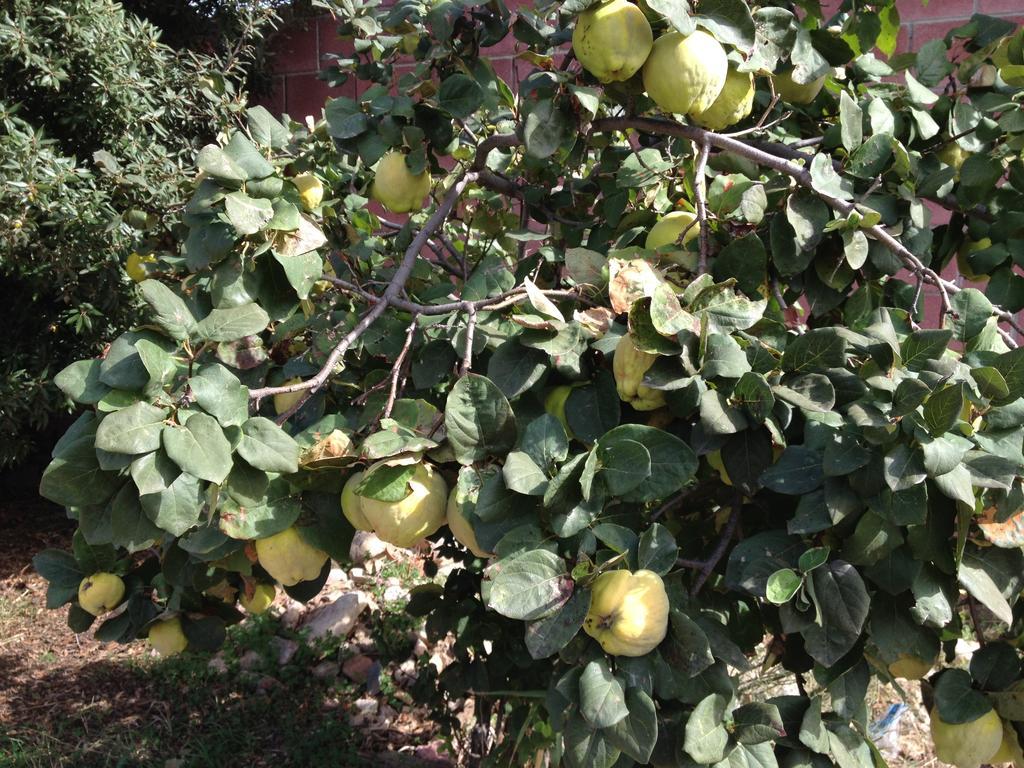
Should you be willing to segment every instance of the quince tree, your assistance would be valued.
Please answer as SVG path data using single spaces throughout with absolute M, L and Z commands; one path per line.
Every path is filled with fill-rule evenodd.
M 1024 235 L 1024 32 L 985 14 L 910 53 L 896 52 L 900 13 L 892 0 L 845 4 L 827 18 L 817 2 L 571 0 L 518 7 L 458 0 L 331 3 L 352 46 L 324 74 L 333 85 L 359 80 L 359 97 L 340 96 L 303 124 L 251 107 L 235 130 L 199 152 L 179 240 L 154 280 L 140 263 L 138 297 L 149 308 L 145 323 L 113 339 L 104 355 L 67 366 L 54 381 L 83 411 L 55 448 L 39 489 L 78 522 L 72 550 L 37 555 L 52 608 L 67 605 L 69 627 L 114 642 L 148 638 L 163 653 L 215 650 L 228 626 L 269 603 L 275 582 L 296 601 L 314 598 L 359 528 L 457 562 L 443 581 L 414 588 L 409 606 L 432 638 L 455 637 L 453 665 L 420 681 L 420 695 L 449 726 L 456 702 L 473 695 L 480 724 L 464 749 L 489 766 L 884 766 L 866 728 L 868 684 L 923 676 L 939 754 L 964 767 L 1019 753 L 1024 516 L 1024 349 L 1017 314 L 1024 306 L 1020 256 Z M 791 675 L 797 694 L 773 696 L 752 685 L 758 665 Z M 91 574 L 111 574 L 125 590 L 96 604 L 78 587 Z M 970 631 L 985 641 L 966 669 L 950 666 L 955 640 Z M 488 55 L 497 46 L 517 51 L 509 71 Z M 974 285 L 949 278 L 959 259 L 971 267 Z

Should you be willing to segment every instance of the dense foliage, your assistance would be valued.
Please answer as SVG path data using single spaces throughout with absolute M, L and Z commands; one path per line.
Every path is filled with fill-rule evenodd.
M 355 38 L 355 55 L 339 59 L 330 77 L 370 83 L 359 99 L 333 98 L 316 125 L 282 124 L 263 109 L 248 110 L 248 127 L 202 149 L 178 249 L 165 257 L 162 277 L 140 283 L 147 322 L 114 340 L 104 356 L 69 365 L 56 384 L 87 409 L 56 447 L 40 490 L 78 520 L 73 552 L 38 555 L 53 607 L 71 603 L 69 625 L 122 643 L 146 636 L 163 651 L 213 649 L 265 585 L 277 581 L 300 601 L 319 592 L 332 559 L 345 561 L 354 524 L 397 540 L 416 526 L 462 564 L 442 583 L 416 587 L 409 606 L 434 638 L 454 635 L 455 663 L 420 684 L 446 718 L 445 702 L 474 693 L 480 722 L 472 747 L 492 765 L 883 766 L 866 732 L 868 681 L 931 675 L 937 740 L 946 750 L 975 745 L 961 765 L 987 763 L 999 743 L 1019 749 L 1021 655 L 1006 639 L 1021 631 L 1024 353 L 1012 313 L 1023 306 L 1016 269 L 1024 223 L 1023 37 L 1011 24 L 983 15 L 913 54 L 894 55 L 899 19 L 892 2 L 863 3 L 826 21 L 813 0 L 759 6 L 735 0 L 651 0 L 641 6 L 655 37 L 691 38 L 757 84 L 749 108 L 714 110 L 703 57 L 680 68 L 606 66 L 599 84 L 565 49 L 587 0 L 528 8 L 403 0 L 390 8 L 346 2 L 341 31 Z M 669 79 L 686 69 L 704 89 L 691 118 L 665 113 L 644 91 L 682 98 Z M 944 669 L 946 654 L 983 611 L 986 644 L 966 669 Z M 748 688 L 756 664 L 792 672 L 797 693 L 766 699 Z M 512 35 L 518 48 L 515 90 L 497 74 L 486 53 Z M 983 288 L 963 288 L 938 276 L 953 259 Z M 411 204 L 426 172 L 434 189 L 422 210 Z M 741 120 L 725 135 L 697 123 Z M 454 492 L 444 513 L 436 502 L 444 485 Z
M 161 43 L 156 29 L 125 12 L 113 0 L 13 0 L 0 5 L 0 295 L 10 314 L 9 330 L 0 346 L 0 466 L 16 461 L 32 447 L 33 434 L 68 402 L 49 382 L 56 370 L 82 355 L 99 353 L 103 343 L 137 317 L 138 303 L 125 286 L 124 262 L 134 249 L 144 254 L 164 250 L 173 243 L 178 208 L 187 198 L 186 181 L 196 150 L 230 125 L 244 102 L 235 85 L 245 77 L 246 38 L 241 36 L 231 58 L 176 53 Z M 266 12 L 249 15 L 245 34 L 252 37 Z

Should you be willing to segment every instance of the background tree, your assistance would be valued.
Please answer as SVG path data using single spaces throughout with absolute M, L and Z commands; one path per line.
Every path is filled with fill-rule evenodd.
M 1007 22 L 981 15 L 913 54 L 894 55 L 900 19 L 892 2 L 848 3 L 826 21 L 816 1 L 762 6 L 731 0 L 538 4 L 534 9 L 442 2 L 338 5 L 353 51 L 330 76 L 371 83 L 359 98 L 331 99 L 316 125 L 282 124 L 263 109 L 249 109 L 247 127 L 201 149 L 175 273 L 140 282 L 147 323 L 114 339 L 105 357 L 76 362 L 57 375 L 57 386 L 87 409 L 55 448 L 40 490 L 79 521 L 72 553 L 42 552 L 36 560 L 54 606 L 70 603 L 69 626 L 122 643 L 144 637 L 165 654 L 216 648 L 227 625 L 277 583 L 299 601 L 316 595 L 358 527 L 403 546 L 426 535 L 460 564 L 444 581 L 414 589 L 409 607 L 434 639 L 454 636 L 454 664 L 419 681 L 444 723 L 452 701 L 473 695 L 479 721 L 466 751 L 489 765 L 884 766 L 868 735 L 865 695 L 870 679 L 925 678 L 938 757 L 964 767 L 1020 756 L 1020 618 L 1024 412 L 1016 251 L 1024 224 L 1020 108 L 1024 35 Z M 796 695 L 752 698 L 743 675 L 757 663 L 793 674 Z M 489 63 L 486 51 L 513 38 L 520 51 L 517 92 Z M 983 643 L 966 670 L 946 667 L 966 627 Z M 955 260 L 980 286 L 967 288 L 941 275 Z
M 124 286 L 126 260 L 133 249 L 147 257 L 165 250 L 174 241 L 171 231 L 178 221 L 186 174 L 195 151 L 229 126 L 245 101 L 241 90 L 250 62 L 248 45 L 270 17 L 268 10 L 236 9 L 234 44 L 220 56 L 174 51 L 160 42 L 157 29 L 127 13 L 111 0 L 74 0 L 44 3 L 14 0 L 0 9 L 0 258 L 0 296 L 11 312 L 9 331 L 0 347 L 0 467 L 20 459 L 33 446 L 33 437 L 67 401 L 48 381 L 56 371 L 80 355 L 98 353 L 103 342 L 135 319 L 138 304 Z

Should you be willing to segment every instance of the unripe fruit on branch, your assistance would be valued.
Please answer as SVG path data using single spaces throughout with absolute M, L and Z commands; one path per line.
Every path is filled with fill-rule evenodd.
M 149 276 L 148 268 L 144 265 L 156 263 L 157 259 L 152 254 L 142 255 L 136 252 L 132 252 L 128 257 L 126 261 L 125 270 L 129 277 L 137 283 L 146 280 Z
M 95 617 L 114 609 L 123 599 L 125 592 L 125 585 L 121 578 L 115 574 L 106 572 L 98 572 L 83 579 L 80 583 L 78 593 L 78 601 L 81 608 Z
M 275 412 L 279 415 L 286 413 L 302 399 L 306 394 L 305 390 L 275 394 L 273 397 L 273 401 Z M 301 383 L 303 379 L 296 377 L 283 382 L 282 386 L 288 386 Z
M 270 606 L 273 602 L 276 596 L 276 587 L 272 584 L 260 583 L 255 586 L 251 599 L 243 592 L 240 598 L 240 602 L 243 608 L 250 613 L 256 615 L 264 613 Z
M 285 586 L 292 586 L 301 582 L 316 579 L 329 557 L 326 553 L 306 542 L 297 529 L 293 526 L 269 537 L 257 540 L 255 546 L 259 563 L 270 576 Z
M 775 91 L 783 101 L 797 105 L 807 105 L 814 101 L 821 90 L 825 80 L 825 75 L 805 84 L 798 83 L 793 80 L 791 69 L 773 76 Z
M 407 548 L 436 531 L 445 523 L 446 511 L 447 486 L 442 476 L 429 464 L 419 463 L 412 477 L 408 482 L 409 491 L 401 501 L 384 501 L 358 495 L 357 489 L 365 473 L 357 473 L 350 478 L 343 489 L 341 500 L 342 512 L 357 530 L 372 530 L 382 540 L 399 547 Z M 380 464 L 368 468 L 367 473 L 372 473 Z
M 322 182 L 314 175 L 310 173 L 304 173 L 296 176 L 291 180 L 299 191 L 300 199 L 305 210 L 310 211 L 318 207 L 322 201 L 324 194 L 324 188 Z
M 370 194 L 371 198 L 379 202 L 390 211 L 396 213 L 406 213 L 422 210 L 424 198 L 430 193 L 431 181 L 429 173 L 425 170 L 418 174 L 414 174 L 407 168 L 405 155 L 398 151 L 390 151 L 383 156 L 377 164 Z
M 722 92 L 707 110 L 690 112 L 694 122 L 712 131 L 719 131 L 735 124 L 747 117 L 752 111 L 755 89 L 754 79 L 751 73 L 738 71 L 730 67 Z
M 930 712 L 930 730 L 937 758 L 958 768 L 978 768 L 983 764 L 989 763 L 999 750 L 1003 739 L 1003 724 L 995 710 L 991 709 L 979 718 L 966 723 L 954 724 L 943 721 L 934 706 Z
M 643 67 L 643 83 L 648 94 L 664 111 L 681 114 L 706 111 L 715 102 L 724 87 L 728 71 L 728 62 L 725 51 L 717 40 L 706 32 L 698 30 L 686 36 L 676 32 L 670 32 L 661 36 L 654 42 L 652 50 Z
M 667 632 L 669 604 L 663 581 L 659 575 L 649 570 L 638 570 L 634 574 L 623 569 L 601 573 L 594 581 L 591 588 L 591 604 L 584 622 L 584 631 L 599 642 L 605 652 L 612 655 L 637 657 L 647 654 L 660 644 Z
M 458 500 L 458 487 L 454 487 L 449 495 L 446 510 L 446 517 L 448 526 L 454 538 L 473 553 L 478 558 L 486 559 L 494 556 L 493 552 L 484 551 L 480 546 L 474 531 L 469 521 L 465 516 L 463 506 Z
M 643 65 L 651 50 L 653 42 L 653 35 L 650 25 L 640 8 L 626 0 L 610 0 L 590 7 L 578 16 L 572 38 L 573 52 L 583 67 L 603 83 L 625 81 L 634 75 Z
M 656 355 L 636 349 L 628 333 L 621 337 L 616 347 L 613 359 L 613 371 L 618 394 L 621 400 L 630 404 L 635 410 L 644 411 L 654 410 L 665 405 L 664 393 L 641 384 L 644 375 L 657 359 Z
M 157 622 L 151 626 L 148 632 L 148 639 L 149 643 L 159 655 L 166 657 L 179 654 L 186 649 L 188 642 L 183 632 L 179 618 L 175 617 L 170 619 Z

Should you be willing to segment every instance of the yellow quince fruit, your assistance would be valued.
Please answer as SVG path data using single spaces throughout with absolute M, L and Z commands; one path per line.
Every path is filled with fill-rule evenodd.
M 266 538 L 256 540 L 255 547 L 259 563 L 270 576 L 285 586 L 292 586 L 301 582 L 317 579 L 328 556 L 325 552 L 307 543 L 296 528 L 293 526 Z
M 302 173 L 292 178 L 291 181 L 295 185 L 299 192 L 300 199 L 305 210 L 311 211 L 319 206 L 323 199 L 324 193 L 324 187 L 322 182 L 313 173 Z
M 378 161 L 370 193 L 371 198 L 379 202 L 390 211 L 396 213 L 405 213 L 422 210 L 424 198 L 430 193 L 431 181 L 430 174 L 425 170 L 418 174 L 413 174 L 407 166 L 405 154 L 398 151 L 389 151 Z
M 930 712 L 930 729 L 936 756 L 940 761 L 951 764 L 957 768 L 976 768 L 991 761 L 1000 749 L 1004 735 L 1002 722 L 995 710 L 991 709 L 980 717 L 967 723 L 953 724 L 943 721 L 939 715 L 937 708 L 933 707 Z
M 280 415 L 289 411 L 295 404 L 299 402 L 306 393 L 302 390 L 299 391 L 276 394 L 273 397 L 273 401 L 275 412 Z M 301 383 L 303 379 L 295 377 L 283 382 L 281 386 L 288 386 Z
M 160 621 L 152 625 L 148 632 L 148 641 L 151 646 L 160 655 L 166 657 L 179 654 L 186 649 L 188 642 L 183 632 L 179 618 L 175 617 L 167 620 Z
M 261 583 L 255 586 L 252 597 L 250 597 L 243 591 L 240 597 L 240 602 L 243 608 L 251 614 L 258 615 L 267 611 L 273 602 L 276 596 L 276 588 L 273 584 Z
M 373 527 L 362 513 L 361 504 L 361 498 L 357 496 L 355 490 L 362 481 L 364 473 L 360 471 L 353 474 L 343 486 L 341 501 L 342 512 L 351 525 L 358 531 L 364 531 L 369 532 L 373 531 Z
M 895 660 L 888 664 L 888 671 L 893 678 L 911 680 L 921 680 L 934 668 L 935 659 L 928 660 L 909 653 L 900 653 Z
M 615 82 L 628 80 L 642 67 L 652 49 L 653 35 L 650 25 L 641 9 L 627 0 L 607 0 L 591 7 L 579 14 L 572 36 L 572 48 L 576 57 L 584 68 L 603 83 Z
M 943 163 L 950 166 L 956 170 L 958 175 L 961 168 L 967 158 L 972 154 L 959 146 L 954 140 L 945 144 L 936 156 Z
M 407 548 L 436 531 L 444 524 L 446 517 L 447 486 L 441 474 L 428 464 L 420 462 L 408 484 L 408 493 L 402 500 L 393 502 L 382 501 L 358 495 L 357 488 L 362 479 L 363 473 L 357 473 L 347 482 L 342 494 L 342 511 L 357 530 L 373 530 L 380 539 L 399 547 Z M 372 473 L 379 464 L 369 467 L 366 473 Z
M 723 484 L 730 486 L 734 485 L 725 467 L 722 459 L 720 450 L 716 450 L 707 454 L 707 459 L 710 466 L 717 471 Z
M 776 92 L 783 101 L 797 105 L 806 105 L 812 103 L 822 88 L 825 81 L 824 75 L 806 84 L 798 83 L 793 80 L 792 74 L 794 70 L 790 69 L 772 76 Z
M 700 230 L 695 213 L 687 211 L 672 211 L 659 219 L 649 232 L 645 242 L 645 249 L 655 250 L 664 246 L 675 244 L 682 235 L 682 243 L 677 248 L 682 248 L 699 236 Z M 675 252 L 666 256 L 667 260 L 684 267 L 692 269 L 697 266 L 697 258 L 695 254 Z
M 667 632 L 669 605 L 667 594 L 661 576 L 649 570 L 639 570 L 633 573 L 625 570 L 603 572 L 594 580 L 591 590 L 591 604 L 584 622 L 584 631 L 599 642 L 605 652 L 612 655 L 637 657 L 647 654 L 660 644 Z
M 971 254 L 982 251 L 992 247 L 992 240 L 988 237 L 984 237 L 977 241 L 971 240 L 966 241 L 961 248 L 957 251 L 956 260 L 957 267 L 960 274 L 969 280 L 977 282 L 983 282 L 989 280 L 990 275 L 974 271 L 971 266 L 968 257 Z
M 94 616 L 98 616 L 114 609 L 123 599 L 125 592 L 125 586 L 123 580 L 115 574 L 107 572 L 98 572 L 84 578 L 80 583 L 78 593 L 78 601 L 81 608 Z
M 693 121 L 712 131 L 719 131 L 737 123 L 749 115 L 752 111 L 755 92 L 754 76 L 748 72 L 740 72 L 730 66 L 722 92 L 707 110 L 690 112 Z
M 630 404 L 635 410 L 642 411 L 654 410 L 665 405 L 665 397 L 662 391 L 649 388 L 642 384 L 643 376 L 656 360 L 657 356 L 637 349 L 628 334 L 624 334 L 617 344 L 613 358 L 613 371 L 618 394 L 621 400 Z
M 572 440 L 573 434 L 568 422 L 565 411 L 566 403 L 574 388 L 574 385 L 559 385 L 551 389 L 545 397 L 544 402 L 545 411 L 556 418 L 562 425 L 567 436 Z
M 728 72 L 728 60 L 724 49 L 716 39 L 704 31 L 698 30 L 685 36 L 678 32 L 670 32 L 661 36 L 654 42 L 651 52 L 643 66 L 643 82 L 648 95 L 666 112 L 683 114 L 707 111 L 719 96 L 725 84 Z
M 484 559 L 494 557 L 494 553 L 483 550 L 479 544 L 472 526 L 466 517 L 463 506 L 458 497 L 458 486 L 452 488 L 447 501 L 446 512 L 447 524 L 455 539 L 472 552 L 476 557 Z
M 1024 768 L 1024 755 L 1017 732 L 1010 723 L 1003 721 L 1003 737 L 998 751 L 988 760 L 992 764 L 1011 764 L 1016 768 Z
M 126 260 L 125 271 L 132 280 L 138 283 L 148 279 L 149 273 L 146 264 L 155 264 L 157 261 L 156 257 L 152 254 L 143 255 L 133 251 Z

